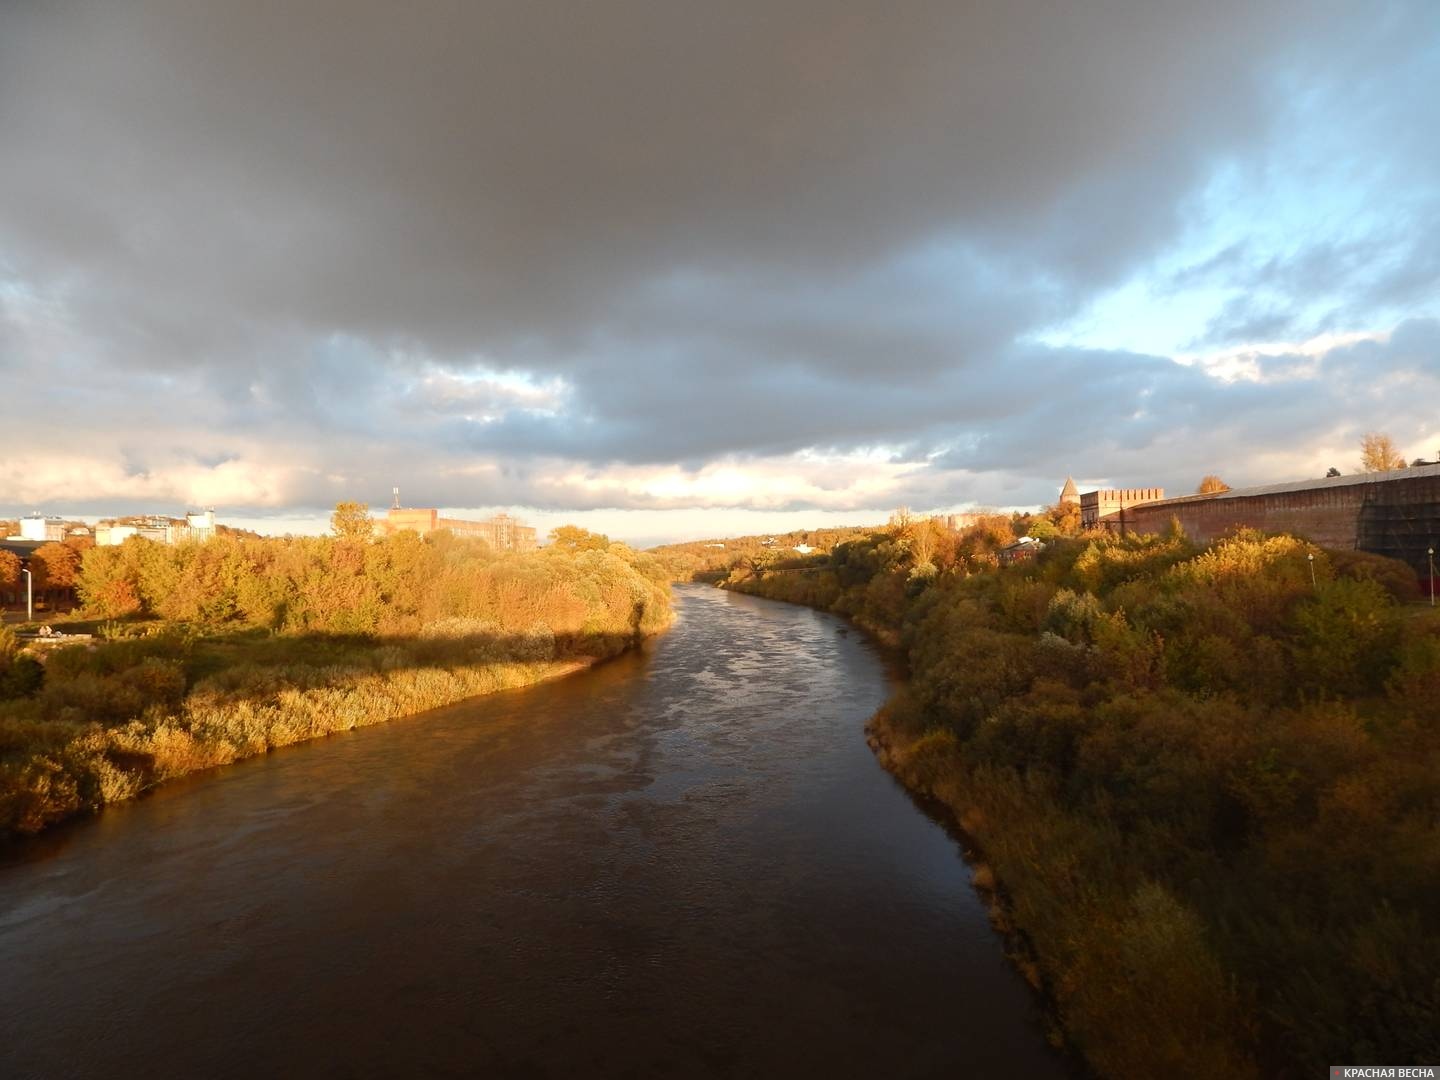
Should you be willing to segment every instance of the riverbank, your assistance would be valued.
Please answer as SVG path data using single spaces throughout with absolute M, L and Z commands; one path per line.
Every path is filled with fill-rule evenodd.
M 845 547 L 812 573 L 751 578 L 739 590 L 889 623 L 903 642 L 912 681 L 871 723 L 871 738 L 887 768 L 912 790 L 949 808 L 983 857 L 999 898 L 998 922 L 1033 951 L 1031 979 L 1051 995 L 1068 1045 L 1104 1076 L 1190 1075 L 1199 1060 L 1236 1076 L 1299 1076 L 1328 1060 L 1424 1060 L 1435 1053 L 1440 928 L 1431 899 L 1440 880 L 1435 841 L 1440 687 L 1440 619 L 1406 606 L 1415 596 L 1414 572 L 1402 564 L 1356 552 L 1324 551 L 1294 538 L 1246 533 L 1201 548 L 1178 536 L 1058 540 L 1035 562 L 1003 569 L 917 563 L 900 534 Z
M 1221 1075 L 1256 1079 L 1265 1074 L 1245 1045 L 1255 1034 L 1251 1000 L 1243 1000 L 1209 951 L 1200 922 L 1157 884 L 1132 897 L 1116 884 L 1130 877 L 1113 862 L 1115 853 L 1093 843 L 1084 825 L 1069 820 L 1043 784 L 1014 774 L 970 767 L 952 735 L 926 727 L 903 691 L 876 713 L 867 726 L 867 741 L 882 765 L 908 789 L 946 813 L 961 836 L 977 892 L 988 907 L 991 924 L 1005 942 L 1007 956 L 1045 1004 L 1051 1042 L 1105 1077 L 1153 1077 L 1157 1061 L 1170 1065 L 1172 1075 L 1187 1076 L 1192 1050 L 1202 1055 L 1193 1060 L 1221 1061 Z M 1119 872 L 1117 879 L 1106 880 L 1107 869 Z
M 52 685 L 49 699 L 0 709 L 0 839 L 33 834 L 55 824 L 137 796 L 169 780 L 328 735 L 382 723 L 492 693 L 525 687 L 583 670 L 621 648 L 561 658 L 477 659 L 495 644 L 288 642 L 289 662 L 275 662 L 275 643 L 186 642 L 162 635 L 148 641 L 118 643 L 133 661 L 105 675 L 92 670 L 116 664 L 115 658 L 74 646 L 74 657 L 56 653 L 46 662 L 68 675 Z M 217 653 L 228 653 L 225 665 L 185 690 L 186 671 L 216 666 Z
M 444 533 L 265 539 L 216 538 L 200 544 L 162 545 L 139 537 L 86 551 L 76 585 L 96 640 L 40 648 L 0 626 L 0 836 L 34 833 L 62 820 L 129 798 L 171 779 L 307 740 L 554 678 L 619 653 L 669 626 L 674 616 L 662 569 L 653 558 L 579 529 L 560 529 L 549 548 L 506 553 Z
M 1026 934 L 1017 928 L 1010 897 L 999 881 L 976 834 L 985 821 L 954 783 L 936 783 L 937 778 L 917 765 L 915 750 L 922 737 L 895 723 L 896 714 L 904 714 L 905 690 L 901 690 L 866 721 L 866 742 L 879 763 L 938 816 L 942 817 L 959 840 L 972 876 L 971 885 L 987 908 L 990 924 L 1004 941 L 1006 956 L 1038 995 L 1047 1024 L 1047 1038 L 1056 1049 L 1068 1050 L 1056 994 L 1043 975 L 1036 950 Z
M 954 732 L 933 724 L 906 685 L 866 722 L 866 742 L 882 766 L 908 790 L 946 819 L 958 837 L 971 870 L 972 882 L 1010 961 L 1036 993 L 1045 1014 L 1051 1044 L 1104 1077 L 1149 1078 L 1161 1066 L 1176 1076 L 1189 1075 L 1187 1061 L 1218 1062 L 1224 1075 L 1259 1080 L 1261 1069 L 1243 1044 L 1254 1039 L 1254 1027 L 1235 992 L 1207 950 L 1199 924 L 1162 891 L 1144 898 L 1147 910 L 1138 911 L 1116 883 L 1130 879 L 1111 851 L 1095 848 L 1083 823 L 1067 821 L 1042 784 L 1005 770 L 975 769 L 966 761 Z M 841 614 L 909 665 L 910 651 L 901 626 L 884 628 L 850 604 L 834 575 L 824 571 L 807 582 L 777 576 L 745 578 L 724 588 Z

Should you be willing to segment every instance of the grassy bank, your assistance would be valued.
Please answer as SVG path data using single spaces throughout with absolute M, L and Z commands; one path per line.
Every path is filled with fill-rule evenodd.
M 89 553 L 83 571 L 90 611 L 125 616 L 102 624 L 101 639 L 37 653 L 0 628 L 0 837 L 36 832 L 54 823 L 136 795 L 166 780 L 339 731 L 350 730 L 564 674 L 618 653 L 670 624 L 671 612 L 663 576 L 647 558 L 593 537 L 585 547 L 503 556 L 478 545 L 404 536 L 367 545 L 327 540 L 226 541 L 169 550 L 142 540 Z
M 447 660 L 434 656 L 434 649 L 403 644 L 358 642 L 294 649 L 313 658 L 279 663 L 255 662 L 244 644 L 203 641 L 187 645 L 183 636 L 165 631 L 153 637 L 88 651 L 78 646 L 52 655 L 47 690 L 25 706 L 13 703 L 0 714 L 0 835 L 34 833 L 54 823 L 136 795 L 167 780 L 329 734 L 384 722 L 499 690 L 523 686 L 585 667 L 592 659 L 502 659 L 486 646 L 471 650 L 459 645 Z M 205 665 L 207 654 L 219 647 L 230 653 L 234 664 L 188 685 L 188 671 Z
M 1440 1054 L 1440 905 L 1440 622 L 1412 602 L 1415 576 L 1404 566 L 1350 552 L 1323 552 L 1292 538 L 1243 535 L 1200 549 L 1177 537 L 1061 540 L 1034 563 L 1000 570 L 960 562 L 917 570 L 902 534 L 874 537 L 812 572 L 737 581 L 744 591 L 814 604 L 890 626 L 902 639 L 913 678 L 871 725 L 887 765 L 908 785 L 947 804 L 981 851 L 1001 897 L 1000 922 L 1023 940 L 1071 1043 L 1101 1075 L 1306 1076 L 1330 1061 L 1412 1064 Z

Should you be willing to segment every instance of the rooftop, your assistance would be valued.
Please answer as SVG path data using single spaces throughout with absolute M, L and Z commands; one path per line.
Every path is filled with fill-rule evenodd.
M 0 550 L 5 550 L 22 557 L 27 556 L 43 545 L 43 541 L 24 540 L 0 538 Z

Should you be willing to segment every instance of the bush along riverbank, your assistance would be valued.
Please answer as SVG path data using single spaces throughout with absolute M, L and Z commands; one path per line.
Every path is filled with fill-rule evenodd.
M 664 573 L 650 557 L 571 529 L 568 543 L 521 555 L 495 555 L 481 543 L 403 534 L 385 539 L 218 540 L 170 548 L 137 538 L 86 553 L 80 591 L 90 614 L 103 618 L 95 641 L 36 652 L 0 627 L 0 837 L 33 833 L 59 821 L 135 795 L 165 780 L 327 734 L 373 724 L 571 672 L 617 653 L 670 625 L 671 611 Z
M 1332 1061 L 1402 1065 L 1440 1057 L 1440 620 L 1416 600 L 1415 574 L 1402 564 L 1353 552 L 1325 552 L 1292 537 L 1245 533 L 1199 548 L 1179 536 L 1058 539 L 1035 561 L 1002 569 L 973 552 L 953 560 L 916 560 L 902 530 L 843 547 L 809 572 L 752 577 L 729 583 L 742 591 L 811 604 L 891 628 L 902 640 L 912 679 L 871 724 L 884 763 L 905 783 L 948 806 L 982 853 L 1001 900 L 999 922 L 1022 941 L 1072 1048 L 1103 1076 L 1212 1075 L 1304 1077 Z

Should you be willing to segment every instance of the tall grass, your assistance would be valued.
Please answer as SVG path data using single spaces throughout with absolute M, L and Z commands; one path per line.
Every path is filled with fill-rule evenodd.
M 241 664 L 199 682 L 173 706 L 149 703 L 131 717 L 104 722 L 74 718 L 75 704 L 64 704 L 65 719 L 45 719 L 42 702 L 0 714 L 0 833 L 35 833 L 50 824 L 136 795 L 167 780 L 329 734 L 385 722 L 496 691 L 524 686 L 585 667 L 587 659 L 489 660 L 445 666 L 396 666 L 401 647 L 384 645 L 367 657 L 358 649 L 349 666 L 265 665 Z M 97 679 L 89 676 L 72 681 L 71 686 Z

